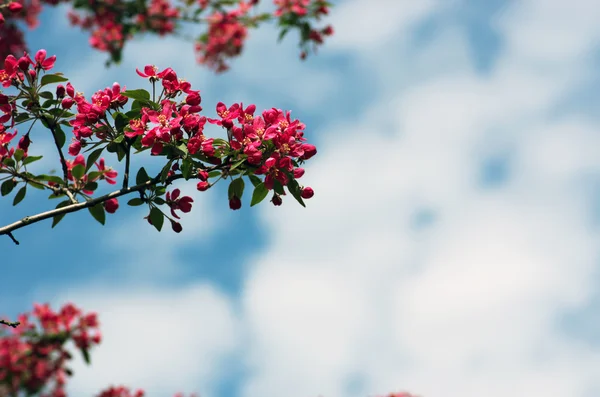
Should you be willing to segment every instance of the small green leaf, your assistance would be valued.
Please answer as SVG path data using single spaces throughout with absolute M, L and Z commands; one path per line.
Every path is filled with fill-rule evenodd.
M 13 190 L 16 185 L 16 183 L 11 179 L 7 179 L 9 180 L 4 181 L 0 187 L 0 192 L 2 196 L 6 196 L 7 195 Z
M 88 351 L 88 349 L 81 349 L 81 350 L 85 363 L 89 365 L 91 362 L 90 355 Z
M 43 86 L 54 83 L 64 82 L 68 81 L 68 79 L 64 77 L 63 78 L 61 73 L 56 73 L 58 74 L 47 74 L 42 77 L 41 82 L 41 86 Z
M 190 158 L 189 157 L 185 159 L 184 159 L 181 165 L 181 170 L 183 177 L 184 175 L 185 180 L 189 180 L 192 170 L 192 162 Z
M 223 173 L 220 171 L 215 170 L 208 173 L 210 179 L 211 178 L 212 178 L 220 176 Z
M 163 184 L 165 182 L 168 176 L 168 174 L 172 166 L 172 164 L 174 160 L 172 159 L 168 161 L 168 162 L 163 168 L 161 172 L 160 180 Z
M 301 196 L 301 190 L 298 183 L 295 179 L 290 179 L 290 180 L 287 185 L 288 189 L 294 198 L 304 207 L 306 207 L 303 200 Z
M 230 184 L 228 190 L 228 196 L 230 200 L 235 196 L 241 199 L 243 194 L 244 188 L 244 180 L 241 178 L 240 178 L 233 180 Z
M 80 180 L 85 174 L 85 166 L 80 164 L 78 164 L 74 166 L 71 171 L 72 175 L 76 180 Z
M 13 156 L 16 161 L 16 162 L 20 162 L 24 154 L 24 151 L 21 149 L 17 149 L 14 153 L 14 155 Z
M 99 203 L 91 207 L 88 207 L 88 210 L 95 220 L 97 220 L 100 224 L 104 225 L 106 216 L 105 212 L 104 207 L 101 203 Z
M 239 167 L 242 163 L 245 163 L 243 162 L 247 160 L 245 158 L 240 160 L 239 160 L 231 166 L 230 171 L 232 171 Z
M 124 114 L 119 112 L 120 113 L 116 113 L 115 120 L 115 127 L 118 133 L 123 133 L 123 131 L 124 127 L 128 125 L 128 120 Z
M 40 190 L 44 190 L 45 189 L 43 185 L 39 183 L 31 181 L 26 182 L 31 186 L 35 188 Z
M 104 149 L 105 148 L 101 148 L 94 150 L 88 157 L 86 163 L 85 171 L 87 172 L 93 165 L 98 159 L 102 153 Z
M 254 175 L 248 175 L 249 178 L 252 184 L 256 187 L 263 182 L 260 178 Z
M 39 96 L 46 99 L 53 99 L 53 93 L 49 91 L 44 91 L 39 93 Z
M 55 138 L 59 147 L 62 148 L 64 145 L 66 141 L 66 137 L 64 132 L 60 126 L 61 125 L 55 125 L 54 132 L 55 130 Z
M 162 212 L 157 208 L 153 207 L 150 212 L 150 219 L 151 221 L 153 226 L 160 232 L 162 228 L 164 221 L 164 216 Z
M 63 219 L 66 214 L 64 212 L 63 214 L 57 215 L 53 217 L 53 219 L 52 228 L 53 228 Z M 67 206 L 71 203 L 67 200 L 60 203 L 56 206 L 57 209 L 60 208 Z
M 14 167 L 15 165 L 15 161 L 11 158 L 13 157 L 6 157 L 3 161 L 4 165 L 8 167 Z
M 144 201 L 142 199 L 138 198 L 134 198 L 128 201 L 128 205 L 133 206 L 139 206 L 144 204 Z
M 43 158 L 43 156 L 29 156 L 23 160 L 23 165 L 27 165 L 39 160 Z
M 14 198 L 13 202 L 13 206 L 15 206 L 21 202 L 24 198 L 26 194 L 26 185 L 25 185 L 18 191 Z
M 260 183 L 260 184 L 256 186 L 253 193 L 251 202 L 251 206 L 253 206 L 261 202 L 267 196 L 269 192 L 267 188 L 264 185 L 264 183 Z
M 60 185 L 64 185 L 64 183 L 65 183 L 63 179 L 57 176 L 49 175 L 41 175 L 36 178 L 42 180 L 56 183 Z
M 89 183 L 88 181 L 84 187 L 85 190 L 91 191 L 95 191 L 98 187 L 98 183 L 93 181 L 90 181 Z
M 150 94 L 148 91 L 141 89 L 138 89 L 134 90 L 129 90 L 121 92 L 122 95 L 132 99 L 137 100 L 143 102 L 145 102 L 150 100 Z
M 150 178 L 147 173 L 143 166 L 138 171 L 137 175 L 136 176 L 136 185 L 139 185 L 144 183 L 151 179 Z

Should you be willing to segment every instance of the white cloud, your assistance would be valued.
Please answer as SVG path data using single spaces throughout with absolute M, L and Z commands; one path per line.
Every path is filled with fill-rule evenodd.
M 79 358 L 73 366 L 76 375 L 69 384 L 69 392 L 76 395 L 94 395 L 110 385 L 125 385 L 135 390 L 142 388 L 148 397 L 170 396 L 177 392 L 184 392 L 185 396 L 195 391 L 204 396 L 215 395 L 216 374 L 223 369 L 224 360 L 235 350 L 239 339 L 234 313 L 228 298 L 208 284 L 195 284 L 173 289 L 114 286 L 110 289 L 102 285 L 64 291 L 55 301 L 61 302 L 72 301 L 85 310 L 98 312 L 103 341 L 99 348 L 92 351 L 92 365 L 86 366 Z
M 438 70 L 399 89 L 392 70 L 378 63 L 403 64 L 381 50 L 370 63 L 372 73 L 384 73 L 379 79 L 391 82 L 381 100 L 371 105 L 357 122 L 337 123 L 322 129 L 344 132 L 322 136 L 318 155 L 302 180 L 317 191 L 305 210 L 288 198 L 283 208 L 262 210 L 263 223 L 272 233 L 271 246 L 255 258 L 243 295 L 246 321 L 253 339 L 247 348 L 254 375 L 244 387 L 244 396 L 275 395 L 322 395 L 327 397 L 369 395 L 405 389 L 427 396 L 504 396 L 508 395 L 583 396 L 597 384 L 600 353 L 560 333 L 556 316 L 587 301 L 596 289 L 590 279 L 595 269 L 596 233 L 589 232 L 582 200 L 581 173 L 599 175 L 600 166 L 592 148 L 598 147 L 597 125 L 582 119 L 552 119 L 549 110 L 587 71 L 585 45 L 576 51 L 565 41 L 556 41 L 546 48 L 526 47 L 529 37 L 516 38 L 528 15 L 536 15 L 532 32 L 575 30 L 570 40 L 593 38 L 596 27 L 589 24 L 554 24 L 562 15 L 553 6 L 556 2 L 522 2 L 503 16 L 509 41 L 491 77 L 475 76 L 468 67 L 444 73 L 444 56 Z M 477 184 L 477 169 L 488 145 L 515 148 L 514 176 L 503 189 L 482 192 Z M 409 229 L 411 216 L 422 207 L 431 208 L 438 216 L 429 230 L 419 232 Z M 372 42 L 391 33 L 374 23 L 357 30 L 345 47 L 361 52 L 365 46 L 358 33 L 372 33 Z M 453 41 L 454 46 L 443 50 L 452 65 L 466 65 L 453 54 L 466 54 L 463 43 Z M 363 1 L 344 3 L 340 8 L 370 12 Z M 348 11 L 336 23 L 351 26 L 357 13 Z M 490 138 L 490 131 L 499 131 L 503 136 Z M 354 389 L 346 387 L 355 379 L 360 380 Z M 599 8 L 588 1 L 588 13 Z

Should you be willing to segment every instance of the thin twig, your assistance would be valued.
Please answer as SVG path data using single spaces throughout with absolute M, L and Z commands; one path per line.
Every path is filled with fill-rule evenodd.
M 19 324 L 20 326 L 20 322 L 16 321 L 17 322 L 10 322 L 5 320 L 1 320 L 0 318 L 0 324 L 3 324 L 9 326 L 13 328 L 16 328 Z

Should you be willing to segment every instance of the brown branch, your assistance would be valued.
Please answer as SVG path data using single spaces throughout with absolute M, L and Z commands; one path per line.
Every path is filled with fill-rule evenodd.
M 0 318 L 0 324 L 3 324 L 9 326 L 13 328 L 15 328 L 21 323 L 19 322 L 10 322 L 5 320 L 1 320 Z
M 133 192 L 144 190 L 159 183 L 160 181 L 160 175 L 144 183 L 131 187 L 123 189 L 83 202 L 71 204 L 67 206 L 51 210 L 34 215 L 25 217 L 22 219 L 6 226 L 0 228 L 0 235 L 7 235 L 11 236 L 13 231 L 34 223 L 60 215 L 78 211 L 87 208 L 92 207 L 96 205 L 112 198 L 116 198 Z M 175 180 L 183 178 L 183 175 L 174 175 L 167 178 L 165 182 L 167 184 Z M 10 237 L 15 241 L 14 237 Z

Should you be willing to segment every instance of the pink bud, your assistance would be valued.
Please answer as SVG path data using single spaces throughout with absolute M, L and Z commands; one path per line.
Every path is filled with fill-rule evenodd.
M 203 181 L 206 181 L 208 179 L 209 175 L 210 174 L 206 171 L 203 170 L 198 172 L 198 178 Z
M 77 156 L 80 153 L 81 149 L 81 142 L 78 140 L 76 140 L 69 145 L 68 150 L 69 155 L 73 156 Z
M 293 171 L 293 175 L 295 179 L 297 179 L 303 176 L 305 172 L 306 171 L 302 168 L 295 168 Z
M 23 7 L 23 5 L 19 3 L 15 2 L 12 2 L 8 4 L 8 8 L 10 11 L 15 13 L 21 11 Z
M 202 191 L 206 191 L 210 186 L 210 184 L 208 182 L 204 181 L 197 183 L 197 190 Z
M 312 196 L 313 198 L 314 193 L 313 189 L 309 187 L 305 187 L 302 191 L 301 193 L 301 197 L 305 199 L 310 199 Z
M 73 106 L 74 102 L 74 100 L 70 97 L 64 97 L 62 101 L 61 105 L 63 109 L 69 109 Z
M 113 198 L 106 200 L 104 203 L 104 205 L 106 212 L 111 213 L 115 213 L 119 206 L 117 198 Z
M 307 160 L 316 155 L 317 151 L 316 147 L 314 145 L 308 144 L 304 144 L 303 143 L 302 148 L 304 150 L 304 154 L 299 158 L 306 160 Z
M 237 196 L 233 196 L 229 201 L 229 205 L 230 209 L 235 210 L 236 210 L 240 209 L 242 205 L 241 201 Z
M 65 87 L 61 84 L 59 84 L 56 88 L 56 94 L 57 98 L 63 98 L 65 95 L 66 91 Z

